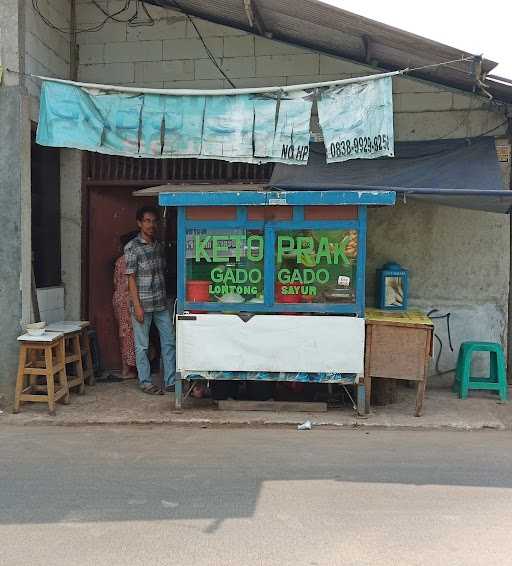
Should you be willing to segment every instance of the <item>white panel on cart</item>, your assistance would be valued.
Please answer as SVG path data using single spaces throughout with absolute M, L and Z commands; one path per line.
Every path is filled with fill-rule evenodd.
M 177 318 L 177 370 L 183 372 L 189 370 L 206 371 L 337 372 L 362 374 L 364 366 L 364 347 L 365 325 L 364 319 L 346 316 L 311 316 L 255 315 L 245 323 L 238 315 L 198 314 Z

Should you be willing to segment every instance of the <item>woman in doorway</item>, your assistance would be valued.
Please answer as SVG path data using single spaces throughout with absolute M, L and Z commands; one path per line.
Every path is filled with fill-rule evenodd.
M 114 284 L 113 305 L 115 317 L 117 322 L 122 364 L 122 379 L 136 378 L 137 374 L 135 369 L 136 365 L 134 338 L 130 312 L 130 302 L 128 290 L 128 278 L 125 273 L 126 269 L 126 264 L 124 254 L 124 248 L 133 238 L 137 236 L 138 232 L 131 232 L 120 236 L 120 248 L 121 256 L 115 261 L 114 276 Z

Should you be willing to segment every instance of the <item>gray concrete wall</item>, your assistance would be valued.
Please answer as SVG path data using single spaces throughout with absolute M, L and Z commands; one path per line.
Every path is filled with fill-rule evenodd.
M 20 77 L 19 73 L 23 73 L 24 67 L 23 47 L 20 40 L 21 34 L 19 28 L 19 23 L 21 19 L 20 9 L 23 5 L 24 0 L 0 0 L 0 64 L 6 69 L 2 80 L 3 86 L 18 86 Z
M 61 151 L 61 228 L 62 280 L 64 287 L 64 311 L 66 320 L 80 320 L 81 292 L 81 241 L 82 219 L 81 177 L 82 171 L 82 151 L 65 149 Z
M 0 247 L 0 394 L 12 397 L 18 361 L 18 344 L 16 340 L 22 326 L 22 322 L 30 318 L 30 241 L 31 234 L 30 217 L 30 125 L 28 111 L 29 107 L 23 84 L 23 74 L 25 70 L 24 43 L 24 0 L 0 0 L 0 63 L 10 70 L 5 72 L 0 90 L 0 140 L 4 140 L 0 145 L 0 222 L 9 239 L 9 243 Z
M 147 6 L 156 21 L 153 27 L 131 27 L 126 24 L 110 22 L 97 32 L 79 34 L 79 81 L 161 88 L 228 88 L 229 85 L 209 59 L 195 29 L 183 14 L 167 9 Z M 195 22 L 223 70 L 237 87 L 253 87 L 294 84 L 337 79 L 376 73 L 377 69 L 264 38 L 253 36 L 242 31 L 200 20 L 196 18 Z M 476 136 L 504 122 L 504 110 L 495 110 L 485 99 L 444 89 L 428 83 L 402 77 L 394 79 L 394 104 L 396 137 L 400 140 L 415 140 Z M 83 0 L 77 6 L 78 27 L 90 27 L 102 21 L 103 15 L 91 1 Z M 105 1 L 101 3 L 110 10 L 121 7 L 122 2 Z M 496 135 L 506 132 L 504 126 L 496 130 Z
M 38 3 L 41 13 L 61 31 L 49 27 L 36 12 L 33 7 L 31 0 L 21 0 L 24 9 L 23 20 L 24 24 L 23 35 L 25 71 L 28 75 L 32 74 L 52 77 L 69 78 L 70 74 L 70 54 L 71 2 L 67 0 L 40 0 Z M 63 255 L 62 259 L 63 273 L 63 287 L 41 291 L 38 295 L 41 299 L 43 307 L 52 306 L 57 307 L 47 311 L 44 307 L 41 316 L 46 313 L 45 317 L 49 320 L 55 317 L 49 313 L 65 312 L 65 292 L 64 283 L 69 282 L 71 299 L 74 303 L 74 287 L 79 286 L 79 279 L 73 278 L 73 282 L 69 281 L 69 271 L 66 267 L 72 259 L 68 259 L 66 239 L 62 239 Z M 64 155 L 65 151 L 61 151 L 62 177 L 61 190 L 63 211 L 62 220 L 62 230 L 66 233 L 66 227 L 69 223 L 69 209 L 68 205 L 76 194 L 73 190 L 73 181 L 68 179 Z M 24 81 L 29 99 L 29 105 L 30 119 L 34 122 L 38 122 L 40 84 L 40 80 L 27 76 Z M 57 302 L 47 305 L 45 299 L 46 295 L 50 296 Z M 80 183 L 80 172 L 77 182 Z
M 451 312 L 452 337 L 456 351 L 452 354 L 448 348 L 446 326 L 444 321 L 436 322 L 436 328 L 444 344 L 440 364 L 443 369 L 454 368 L 459 344 L 465 340 L 490 340 L 505 343 L 506 339 L 509 268 L 509 220 L 507 216 L 441 206 L 410 200 L 405 204 L 400 203 L 394 208 L 370 209 L 368 217 L 368 234 L 367 291 L 369 302 L 373 301 L 375 296 L 375 270 L 387 261 L 397 261 L 410 270 L 410 303 L 425 310 L 437 309 L 442 313 Z
M 70 35 L 68 31 L 70 27 L 70 0 L 40 0 L 38 4 L 43 15 L 65 32 L 58 31 L 46 25 L 39 15 L 35 12 L 31 0 L 25 0 L 25 42 L 24 50 L 25 56 L 25 66 L 27 74 L 33 74 L 52 77 L 69 78 L 70 48 Z M 39 95 L 40 83 L 37 79 L 27 78 L 26 84 L 29 94 L 37 99 Z
M 0 247 L 0 393 L 10 397 L 13 391 L 13 384 L 16 377 L 18 344 L 16 340 L 20 329 L 20 321 L 22 317 L 21 298 L 22 245 L 21 206 L 21 186 L 22 180 L 20 147 L 21 143 L 20 124 L 22 120 L 21 109 L 21 94 L 18 86 L 0 88 L 0 140 L 9 140 L 9 143 L 0 143 L 0 224 L 6 239 Z

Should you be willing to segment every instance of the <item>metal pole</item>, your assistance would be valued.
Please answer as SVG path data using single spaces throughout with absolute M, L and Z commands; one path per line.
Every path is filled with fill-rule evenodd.
M 195 89 L 159 89 L 113 85 L 79 82 L 37 75 L 32 75 L 44 81 L 68 84 L 72 84 L 79 87 L 96 91 L 103 91 L 140 94 L 142 93 L 168 95 L 191 96 L 230 96 L 244 94 L 259 94 L 284 93 L 317 88 L 335 86 L 339 86 L 362 82 L 371 81 L 403 74 L 405 70 L 396 71 L 345 79 L 293 85 L 230 89 L 211 89 L 207 90 Z
M 507 369 L 508 383 L 512 382 L 512 214 L 509 214 L 509 291 L 508 296 L 507 331 Z M 508 118 L 508 139 L 510 144 L 512 145 L 512 118 Z M 512 151 L 509 164 L 509 187 L 512 192 Z

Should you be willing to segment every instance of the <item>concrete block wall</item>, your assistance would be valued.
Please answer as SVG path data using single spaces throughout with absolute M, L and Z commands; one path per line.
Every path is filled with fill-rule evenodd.
M 426 311 L 437 309 L 442 313 L 451 312 L 452 337 L 455 348 L 455 353 L 449 352 L 445 321 L 436 321 L 436 329 L 443 341 L 443 350 L 440 362 L 443 369 L 454 368 L 459 344 L 465 340 L 499 341 L 505 345 L 508 315 L 507 307 L 509 276 L 509 217 L 504 215 L 467 210 L 409 200 L 405 204 L 400 202 L 393 208 L 383 207 L 368 210 L 367 289 L 368 304 L 375 298 L 376 269 L 391 260 L 396 261 L 409 269 L 410 281 L 410 303 Z
M 61 32 L 49 27 L 34 10 L 31 0 L 25 0 L 25 70 L 26 74 L 32 74 L 62 78 L 69 78 L 70 58 L 70 32 Z M 58 27 L 64 30 L 69 30 L 71 25 L 70 20 L 71 13 L 69 0 L 39 0 L 38 5 L 42 14 Z M 29 94 L 38 99 L 41 82 L 35 79 L 27 78 L 26 83 Z
M 509 268 L 509 222 L 507 217 L 410 201 L 392 208 L 370 210 L 368 244 L 368 294 L 370 301 L 374 294 L 374 269 L 392 258 L 411 269 L 411 303 L 427 310 L 433 308 L 452 313 L 454 345 L 468 338 L 506 341 Z M 109 23 L 102 31 L 79 35 L 79 80 L 158 88 L 228 88 L 228 84 L 208 58 L 194 28 L 183 14 L 150 6 L 155 26 L 131 28 L 125 24 Z M 377 69 L 271 40 L 254 36 L 238 30 L 194 19 L 218 63 L 238 88 L 305 83 L 374 74 Z M 477 136 L 490 130 L 497 136 L 505 135 L 505 114 L 482 98 L 405 77 L 394 78 L 395 135 L 397 140 L 418 140 Z M 87 0 L 78 3 L 78 25 L 91 25 L 101 20 L 101 13 Z M 455 357 L 445 346 L 441 366 L 445 368 L 454 367 Z M 120 7 L 120 1 L 103 0 L 102 6 L 112 12 Z M 437 330 L 446 342 L 445 330 L 441 322 Z
M 110 22 L 97 32 L 79 34 L 79 80 L 83 81 L 155 88 L 228 88 L 229 84 L 209 59 L 195 29 L 183 14 L 167 9 L 150 6 L 149 11 L 155 19 L 155 25 L 147 27 L 131 27 L 126 24 Z M 236 29 L 211 23 L 195 18 L 195 22 L 222 69 L 237 87 L 252 87 L 295 84 L 351 77 L 377 73 L 377 69 L 332 57 L 284 43 L 258 37 Z M 482 98 L 441 88 L 431 84 L 406 77 L 394 78 L 394 103 L 396 139 L 411 140 L 476 136 L 504 123 L 505 118 L 502 110 L 497 110 Z M 80 0 L 77 6 L 77 24 L 79 28 L 90 27 L 101 22 L 104 16 L 90 0 Z M 124 4 L 118 0 L 102 0 L 101 6 L 112 13 Z M 506 131 L 504 125 L 492 132 L 498 135 Z

